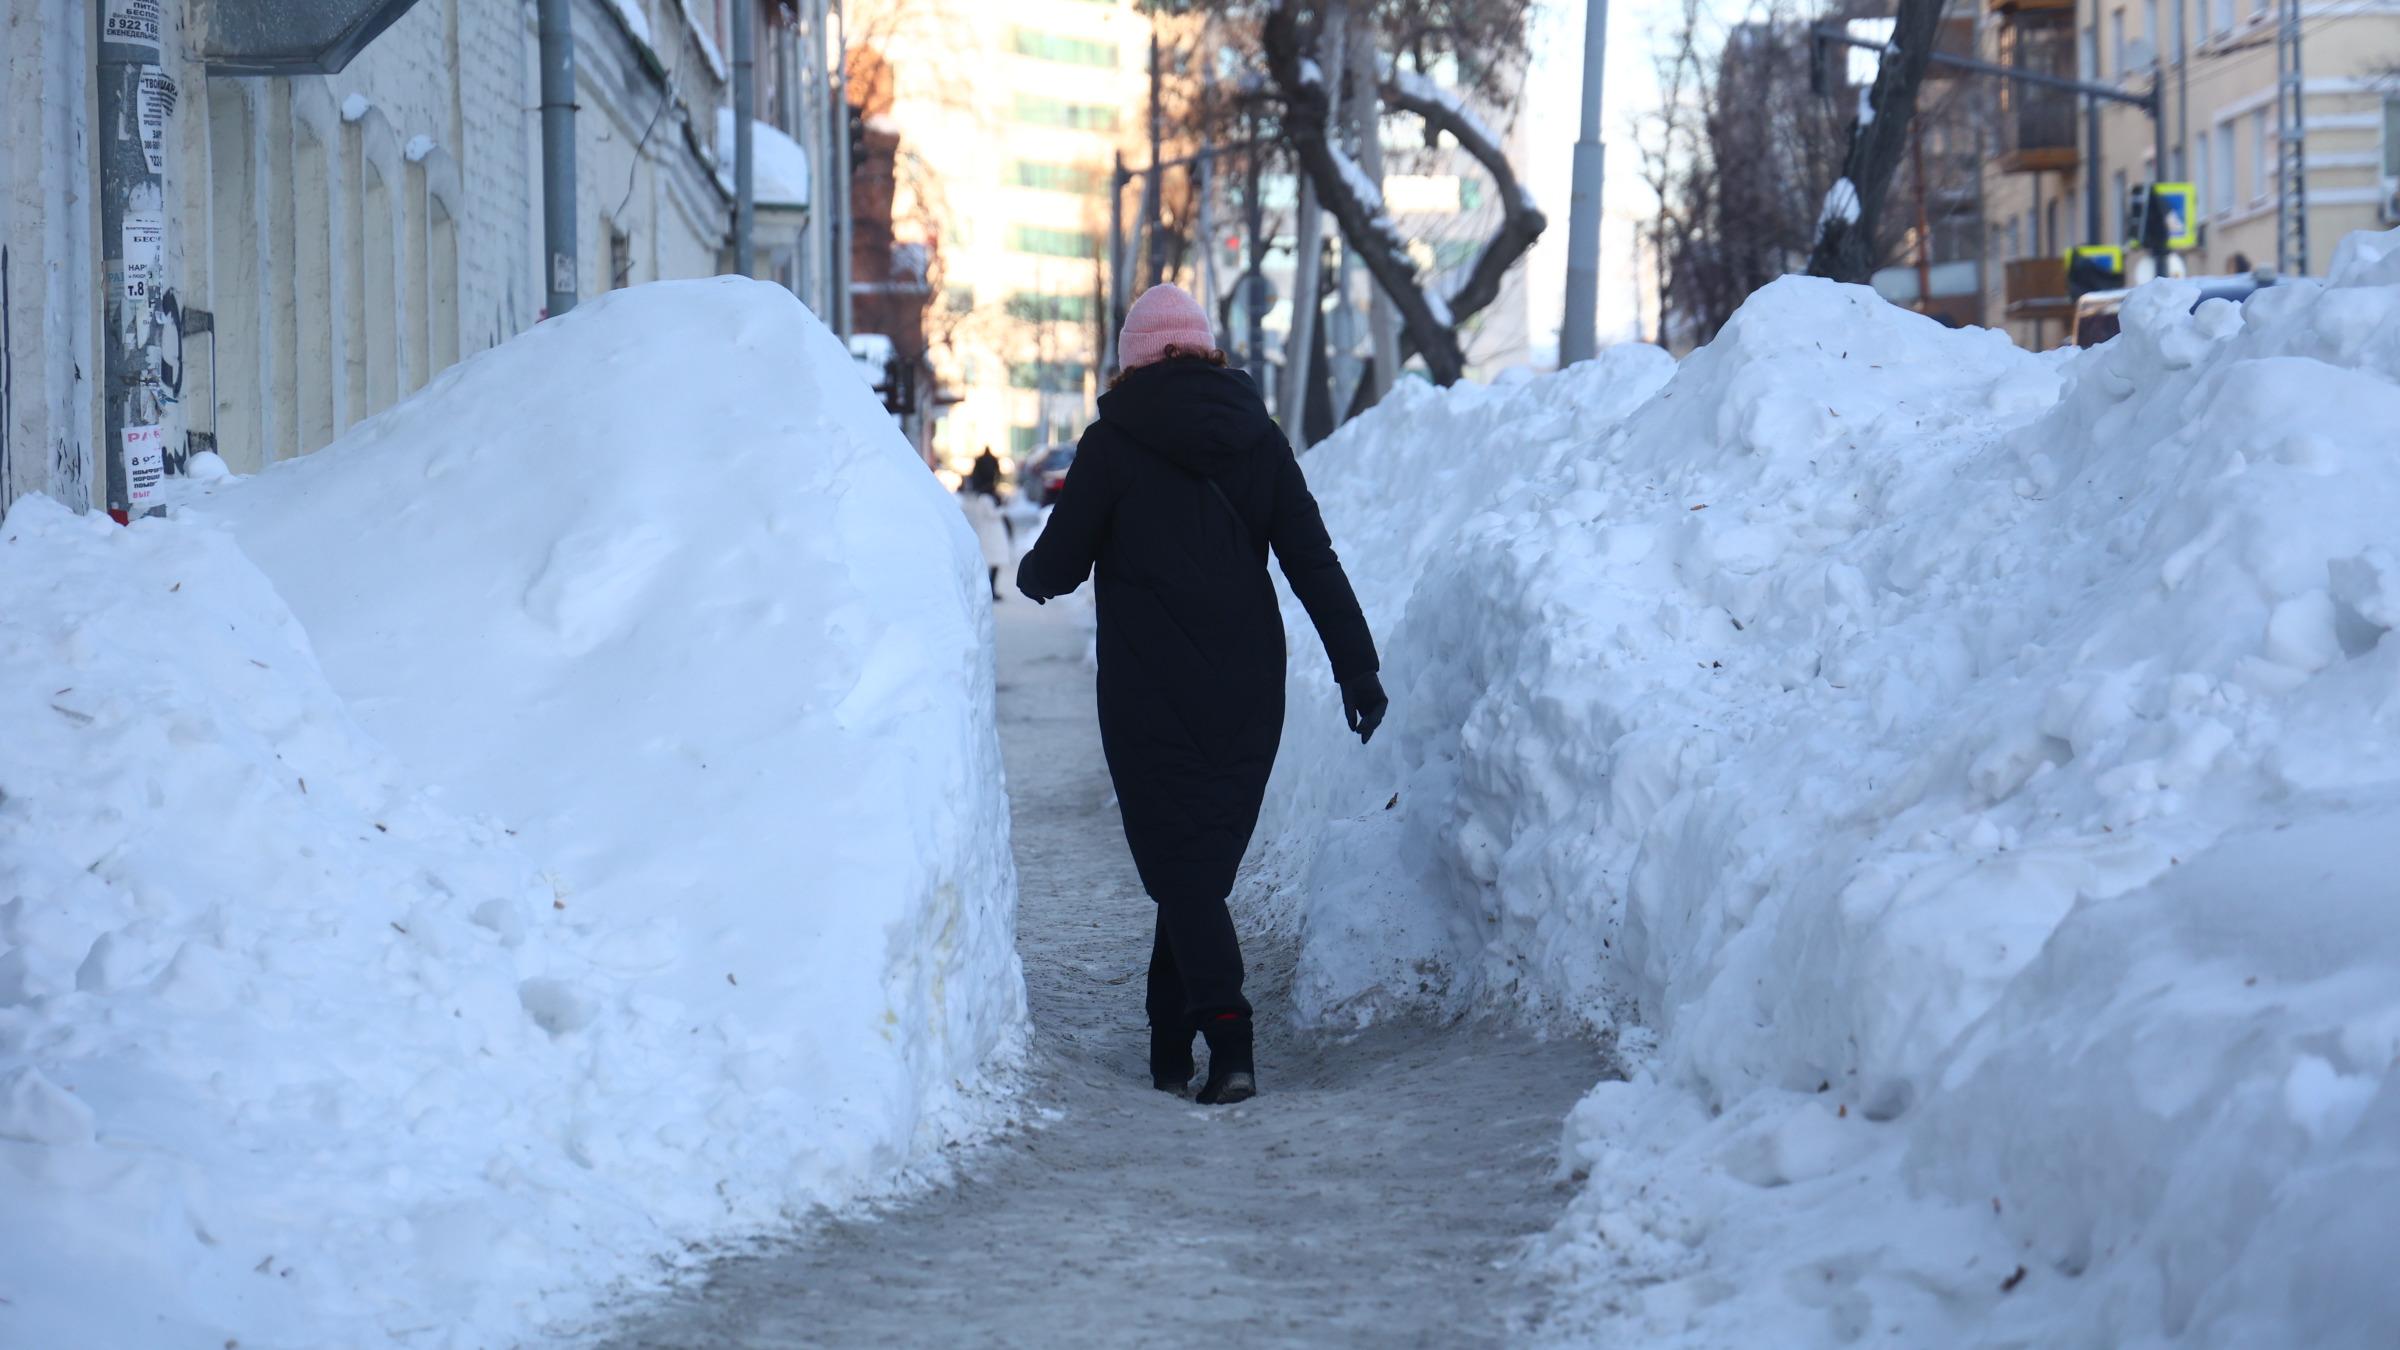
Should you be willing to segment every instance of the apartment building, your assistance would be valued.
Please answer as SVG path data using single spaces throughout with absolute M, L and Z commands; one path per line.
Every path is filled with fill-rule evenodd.
M 2320 274 L 2341 236 L 2400 224 L 2400 6 L 2392 0 L 2303 0 L 2288 27 L 2278 0 L 1989 0 L 1982 40 L 1987 59 L 2046 73 L 2092 79 L 2138 95 L 2162 89 L 2166 158 L 2162 181 L 2191 182 L 2199 190 L 2200 239 L 2178 264 L 2193 275 L 2274 268 L 2289 274 Z M 2062 256 L 2074 244 L 2122 242 L 2124 203 L 2133 188 L 2160 176 L 2153 121 L 2142 107 L 2103 102 L 2095 129 L 2083 100 L 2069 93 L 2010 85 L 2001 89 L 1996 152 L 1985 165 L 1986 246 L 1993 261 L 1987 307 L 2024 346 L 2043 348 L 2066 339 L 2070 312 Z M 2283 71 L 2297 59 L 2296 97 L 2280 99 Z
M 893 227 L 902 236 L 913 228 L 939 260 L 945 293 L 935 301 L 950 335 L 947 352 L 936 356 L 943 388 L 955 400 L 933 433 L 938 460 L 961 468 L 985 447 L 1010 460 L 1079 434 L 1097 391 L 1100 259 L 1105 251 L 1110 174 L 1121 147 L 1136 161 L 1148 86 L 1149 23 L 1130 0 L 1017 0 L 1005 6 L 964 0 L 886 0 L 859 5 L 853 44 L 880 57 L 894 73 L 888 124 L 924 163 L 922 179 L 903 188 Z

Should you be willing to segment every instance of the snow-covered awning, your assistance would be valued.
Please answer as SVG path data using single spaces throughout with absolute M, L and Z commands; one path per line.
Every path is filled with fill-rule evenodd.
M 188 29 L 197 35 L 197 54 L 212 76 L 337 74 L 369 43 L 411 8 L 415 0 L 208 0 Z
M 806 151 L 786 133 L 767 122 L 752 121 L 754 204 L 771 207 L 804 208 L 810 204 L 811 172 Z M 735 115 L 731 108 L 719 107 L 717 122 L 718 181 L 730 195 L 735 189 Z

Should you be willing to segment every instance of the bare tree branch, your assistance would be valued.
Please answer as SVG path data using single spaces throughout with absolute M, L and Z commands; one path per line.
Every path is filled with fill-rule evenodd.
M 1370 201 L 1364 177 L 1328 139 L 1329 99 L 1323 71 L 1303 71 L 1303 53 L 1311 44 L 1304 40 L 1295 0 L 1281 0 L 1267 17 L 1262 37 L 1269 73 L 1287 110 L 1284 132 L 1301 167 L 1311 178 L 1323 203 L 1341 225 L 1345 239 L 1400 312 L 1405 331 L 1424 359 L 1435 383 L 1448 386 L 1464 375 L 1464 356 L 1455 331 L 1426 292 L 1402 240 L 1379 199 Z
M 1467 279 L 1447 301 L 1454 325 L 1461 325 L 1491 305 L 1498 297 L 1507 274 L 1547 228 L 1547 219 L 1518 181 L 1506 152 L 1488 128 L 1423 78 L 1394 66 L 1380 83 L 1385 105 L 1414 113 L 1434 129 L 1446 133 L 1483 166 L 1493 179 L 1504 216 L 1500 228 L 1482 248 Z

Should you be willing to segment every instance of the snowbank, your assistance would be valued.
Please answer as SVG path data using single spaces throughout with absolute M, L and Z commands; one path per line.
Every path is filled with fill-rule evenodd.
M 1276 903 L 1303 935 L 1303 1013 L 1347 1020 L 1402 1005 L 1518 1007 L 1618 1031 L 1633 1081 L 1600 1087 L 1568 1125 L 1565 1166 L 1590 1183 L 1540 1259 L 1568 1291 L 1553 1333 L 1660 1345 L 1829 1344 L 1872 1333 L 1900 1344 L 2374 1345 L 2400 1320 L 2400 1298 L 2372 1264 L 2400 1238 L 2400 960 L 2400 643 L 2400 570 L 2390 532 L 2400 508 L 2400 234 L 2348 240 L 2329 284 L 2272 288 L 2241 309 L 2165 282 L 2132 297 L 2120 341 L 2084 354 L 2027 355 L 1990 332 L 1950 332 L 1853 289 L 1788 279 L 1754 296 L 1717 342 L 1671 371 L 1648 353 L 1509 389 L 1416 394 L 1355 424 L 1307 460 L 1386 649 L 1393 723 L 1364 755 L 1287 754 L 1268 809 Z M 1311 643 L 1293 644 L 1294 740 L 1330 739 L 1338 705 Z
M 730 279 L 621 290 L 475 359 L 319 455 L 209 486 L 173 518 L 118 531 L 28 498 L 0 536 L 0 1114 L 0 1343 L 503 1344 L 583 1316 L 613 1279 L 651 1280 L 691 1250 L 886 1185 L 988 1113 L 972 1082 L 1015 1044 L 1024 1018 L 980 564 L 956 508 L 901 442 L 831 336 L 780 288 Z

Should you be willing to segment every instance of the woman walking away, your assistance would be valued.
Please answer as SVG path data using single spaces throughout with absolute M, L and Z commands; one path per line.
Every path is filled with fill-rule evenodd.
M 1283 727 L 1285 652 L 1278 602 L 1265 566 L 1270 547 L 1324 642 L 1353 732 L 1369 739 L 1386 710 L 1373 640 L 1291 449 L 1269 416 L 1249 375 L 1226 368 L 1202 309 L 1186 291 L 1166 284 L 1145 292 L 1129 311 L 1119 345 L 1125 372 L 1099 402 L 1099 419 L 1084 434 L 1047 528 L 1019 566 L 1018 588 L 1037 603 L 1073 591 L 1097 568 L 1098 720 L 1130 850 L 1157 913 L 1147 999 L 1154 1085 L 1180 1094 L 1192 1078 L 1194 1031 L 1209 1043 L 1209 1073 L 1198 1099 L 1206 1104 L 1240 1102 L 1256 1092 L 1250 1005 L 1242 994 L 1243 965 L 1227 899 L 1257 819 Z
M 988 449 L 975 461 L 971 474 L 960 488 L 962 506 L 975 532 L 987 566 L 987 575 L 993 600 L 1000 599 L 997 577 L 1010 558 L 1011 534 L 999 500 L 999 463 Z

